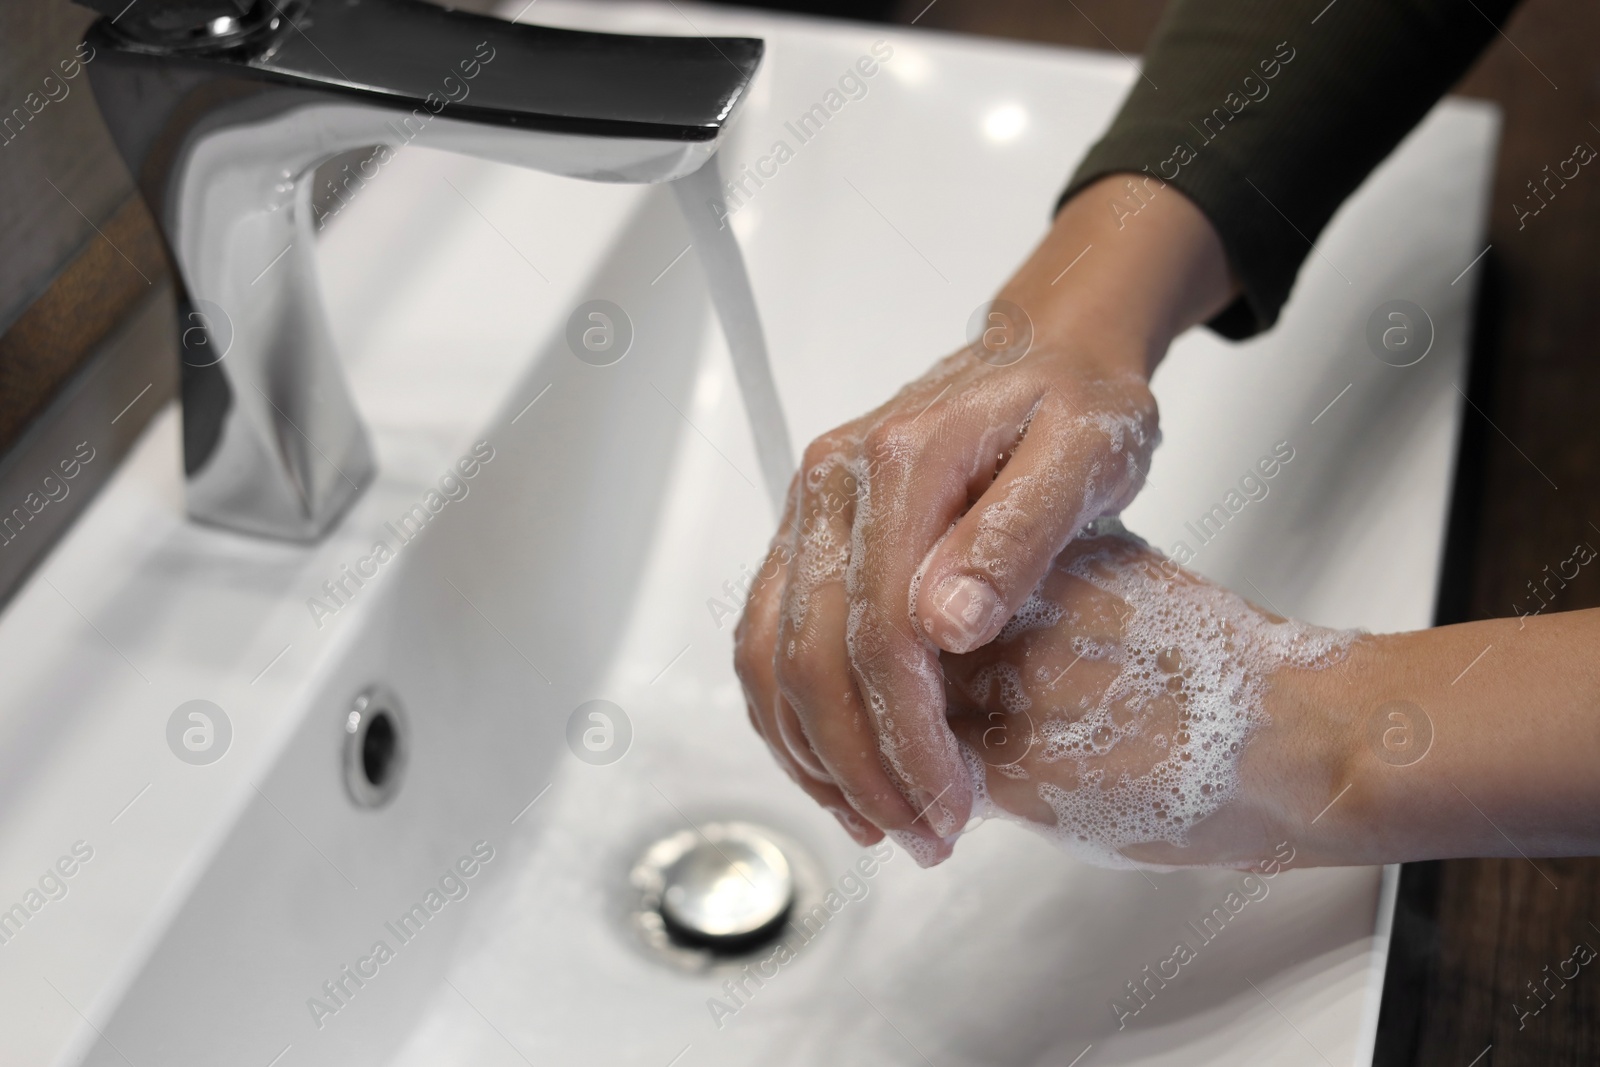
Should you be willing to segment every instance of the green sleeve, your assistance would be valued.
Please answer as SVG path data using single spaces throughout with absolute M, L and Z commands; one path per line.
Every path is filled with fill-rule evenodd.
M 1209 324 L 1229 338 L 1245 338 L 1274 324 L 1302 261 L 1336 208 L 1460 77 L 1493 37 L 1517 0 L 1183 0 L 1174 0 L 1152 38 L 1141 74 L 1110 128 L 1081 163 L 1061 201 L 1097 178 L 1119 172 L 1143 172 L 1180 190 L 1204 212 L 1221 237 L 1243 295 Z M 1119 215 L 1139 204 L 1131 190 L 1122 207 L 1107 206 Z M 1155 190 L 1159 183 L 1139 178 L 1136 191 Z

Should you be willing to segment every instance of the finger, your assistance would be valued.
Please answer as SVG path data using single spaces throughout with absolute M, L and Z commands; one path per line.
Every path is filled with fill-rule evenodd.
M 782 537 L 775 541 L 757 576 L 735 635 L 735 670 L 744 690 L 752 724 L 786 770 L 801 771 L 783 737 L 781 700 L 772 667 L 778 632 L 778 612 L 788 570 L 786 561 L 792 553 Z M 816 779 L 822 776 L 801 774 Z
M 869 430 L 864 449 L 868 465 L 855 525 L 856 550 L 847 579 L 850 613 L 847 635 L 851 664 L 886 761 L 910 802 L 942 838 L 957 832 L 968 818 L 972 794 L 964 757 L 945 721 L 944 695 L 936 649 L 917 633 L 911 614 L 912 586 L 925 555 L 964 510 L 975 472 L 992 471 L 997 454 L 1009 447 L 1035 400 L 1011 381 L 985 382 L 908 419 L 891 416 Z
M 818 778 L 794 757 L 792 747 L 767 736 L 770 727 L 763 728 L 758 722 L 758 730 L 767 740 L 775 760 L 785 772 L 813 801 L 832 814 L 851 838 L 863 847 L 872 845 L 883 838 L 883 831 L 862 817 L 838 786 L 830 780 Z M 780 694 L 777 699 L 780 723 L 787 704 Z M 757 717 L 751 708 L 753 722 Z M 786 713 L 793 719 L 792 710 Z
M 885 770 L 873 724 L 856 691 L 845 644 L 847 607 L 843 585 L 836 581 L 812 591 L 806 620 L 796 632 L 793 658 L 780 654 L 775 663 L 780 691 L 793 709 L 810 751 L 821 761 L 830 782 L 835 783 L 854 809 L 882 830 L 909 832 L 925 838 L 928 847 L 938 849 L 943 845 L 927 825 L 918 825 L 918 815 Z
M 794 730 L 780 712 L 779 725 L 798 764 L 816 761 L 818 776 L 837 784 L 858 812 L 881 829 L 912 830 L 916 815 L 884 770 L 875 733 L 859 699 L 846 650 L 847 605 L 843 584 L 850 553 L 850 537 L 857 484 L 847 452 L 834 451 L 822 440 L 807 451 L 803 483 L 805 487 L 794 535 L 797 552 L 784 588 L 774 665 L 783 710 L 793 709 Z
M 1154 401 L 1136 384 L 1100 386 L 1104 390 L 1127 389 L 1127 395 L 1072 399 L 1053 389 L 1041 399 L 1015 452 L 977 502 L 927 556 L 914 608 L 919 627 L 939 648 L 960 654 L 992 641 L 1009 618 L 1025 603 L 1055 558 L 1090 519 L 1120 511 L 1140 488 L 1156 435 Z M 1127 415 L 1102 414 L 1121 410 Z
M 850 685 L 849 678 L 805 677 L 816 672 L 816 623 L 822 616 L 811 610 L 817 590 L 842 581 L 849 557 L 849 517 L 853 512 L 855 480 L 850 471 L 847 443 L 823 437 L 806 449 L 784 533 L 793 549 L 786 573 L 778 616 L 774 668 L 780 694 L 779 730 L 795 759 L 822 780 L 833 780 L 811 745 L 795 706 L 820 686 L 831 694 Z
M 774 546 L 760 570 L 735 635 L 735 668 L 744 691 L 752 725 L 768 746 L 780 768 L 817 803 L 831 812 L 854 841 L 865 847 L 881 840 L 881 834 L 853 810 L 840 789 L 797 762 L 783 735 L 782 714 L 794 718 L 778 691 L 772 664 L 776 644 L 778 609 L 792 551 L 781 540 Z

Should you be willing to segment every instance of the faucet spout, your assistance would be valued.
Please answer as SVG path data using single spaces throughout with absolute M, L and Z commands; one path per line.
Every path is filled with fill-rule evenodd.
M 694 172 L 712 157 L 762 58 L 763 42 L 747 38 L 645 37 L 537 27 L 446 9 L 416 0 L 141 0 L 136 18 L 112 0 L 84 0 L 109 12 L 88 30 L 91 84 L 107 125 L 161 228 L 177 278 L 187 509 L 199 521 L 267 537 L 311 542 L 324 534 L 358 496 L 375 471 L 372 451 L 336 354 L 315 275 L 312 177 L 319 163 L 352 148 L 374 147 L 378 159 L 413 143 L 588 180 L 637 183 L 670 181 Z

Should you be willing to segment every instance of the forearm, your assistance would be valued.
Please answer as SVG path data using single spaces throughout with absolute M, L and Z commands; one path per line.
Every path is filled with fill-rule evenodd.
M 1322 774 L 1303 775 L 1299 789 L 1285 782 L 1286 795 L 1297 793 L 1285 812 L 1286 835 L 1293 836 L 1303 864 L 1377 863 L 1463 856 L 1600 855 L 1600 656 L 1600 609 L 1517 619 L 1493 620 L 1360 640 L 1340 667 L 1287 680 L 1278 700 L 1316 709 L 1300 718 L 1308 745 L 1320 746 Z
M 1218 228 L 1244 297 L 1211 323 L 1227 336 L 1242 337 L 1273 324 L 1312 242 L 1341 203 L 1468 68 L 1514 5 L 1514 0 L 1479 0 L 1475 5 L 1442 0 L 1180 0 L 1170 5 L 1149 45 L 1142 72 L 1110 129 L 1082 161 L 1068 188 L 1069 196 L 1108 173 L 1145 172 L 1183 191 Z

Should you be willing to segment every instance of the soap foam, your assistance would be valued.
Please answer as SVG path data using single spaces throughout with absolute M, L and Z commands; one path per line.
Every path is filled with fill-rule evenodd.
M 1145 545 L 1111 518 L 1093 522 L 1083 536 L 1101 542 L 1069 555 L 1059 568 L 1127 606 L 1116 643 L 1076 635 L 1071 645 L 1080 655 L 1096 657 L 1116 674 L 1096 697 L 1073 699 L 1070 685 L 1058 705 L 1034 709 L 1035 741 L 1027 762 L 1038 770 L 1052 764 L 1075 773 L 1049 772 L 1050 776 L 1076 781 L 1074 789 L 1046 780 L 1036 790 L 1056 818 L 1053 826 L 1018 817 L 992 801 L 985 777 L 990 769 L 1013 779 L 1012 772 L 989 766 L 964 745 L 979 813 L 1017 820 L 1091 862 L 1112 867 L 1138 866 L 1123 854 L 1123 847 L 1154 842 L 1187 845 L 1190 831 L 1229 800 L 1239 788 L 1239 763 L 1253 735 L 1269 721 L 1262 707 L 1272 673 L 1283 668 L 1320 669 L 1342 660 L 1356 632 L 1325 630 L 1292 620 L 1273 621 L 1228 590 L 1189 578 L 1166 578 L 1148 554 L 1129 551 Z M 1005 697 L 1005 664 L 986 664 L 972 677 L 973 699 L 988 701 L 997 680 Z M 1035 697 L 1050 687 L 1034 687 Z
M 846 573 L 850 557 L 850 544 L 837 525 L 834 516 L 820 512 L 800 516 L 795 529 L 791 531 L 793 562 L 785 589 L 784 619 L 794 633 L 803 628 L 809 610 L 812 593 L 825 584 L 842 581 Z M 851 463 L 843 453 L 833 453 L 803 472 L 805 487 L 811 494 L 819 493 L 841 467 L 849 472 Z M 787 651 L 792 659 L 792 648 Z
M 923 836 L 913 831 L 889 829 L 885 831 L 886 836 L 911 856 L 918 866 L 925 869 L 933 867 L 939 860 L 938 851 L 934 844 Z
M 1036 589 L 1017 610 L 995 638 L 996 642 L 1007 642 L 1026 632 L 1053 627 L 1062 617 L 1064 609 L 1058 605 L 1044 599 Z
M 969 699 L 981 704 L 991 701 L 998 686 L 998 701 L 1003 709 L 1010 714 L 1021 714 L 1033 705 L 1025 691 L 1020 670 L 1014 665 L 1007 663 L 992 663 L 980 669 L 963 687 Z
M 866 550 L 864 530 L 878 517 L 888 541 L 897 539 L 910 520 L 904 511 L 884 507 L 868 460 L 854 456 L 846 462 L 856 481 L 855 515 L 844 579 L 850 605 L 846 622 L 846 647 L 855 670 L 856 683 L 871 713 L 882 759 L 891 781 L 900 789 L 908 803 L 936 830 L 958 828 L 953 812 L 936 798 L 917 798 L 907 787 L 914 780 L 908 756 L 915 755 L 924 778 L 938 778 L 940 763 L 945 765 L 946 777 L 960 773 L 953 737 L 930 737 L 925 710 L 944 706 L 944 680 L 932 643 L 914 636 L 865 597 L 867 563 L 876 556 Z M 892 671 L 907 688 L 892 702 L 879 684 Z M 913 457 L 908 443 L 903 454 L 875 457 L 878 465 L 907 462 Z

